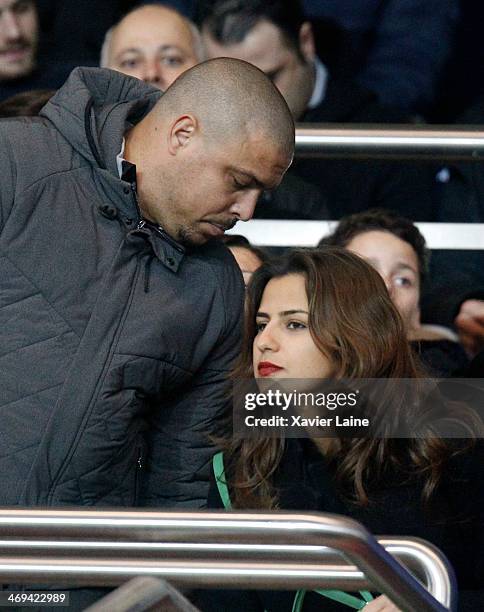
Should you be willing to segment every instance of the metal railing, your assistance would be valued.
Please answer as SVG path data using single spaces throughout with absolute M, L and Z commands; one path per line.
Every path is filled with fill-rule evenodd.
M 484 161 L 484 131 L 481 126 L 438 126 L 407 125 L 305 124 L 297 124 L 296 135 L 296 158 L 398 159 L 403 160 Z M 248 238 L 255 246 L 315 246 L 319 240 L 333 229 L 337 221 L 265 220 L 253 220 L 246 224 L 239 224 L 230 233 L 240 234 Z M 484 224 L 468 223 L 417 223 L 431 249 L 484 250 Z
M 387 125 L 347 124 L 298 124 L 296 131 L 296 157 L 379 159 L 444 160 L 484 161 L 484 131 L 481 126 L 455 126 Z
M 413 538 L 380 538 L 379 542 L 355 520 L 335 515 L 299 513 L 93 511 L 21 510 L 2 509 L 0 513 L 0 580 L 5 583 L 104 586 L 118 585 L 136 576 L 153 576 L 166 579 L 178 586 L 269 588 L 273 589 L 322 588 L 349 590 L 371 589 L 385 594 L 405 612 L 454 610 L 456 594 L 453 571 L 443 555 L 429 543 Z M 427 591 L 400 563 L 407 564 L 426 585 Z

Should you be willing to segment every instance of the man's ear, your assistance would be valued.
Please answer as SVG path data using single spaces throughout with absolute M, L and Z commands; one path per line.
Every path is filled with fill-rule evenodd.
M 299 33 L 299 45 L 300 51 L 306 61 L 311 62 L 313 61 L 316 55 L 314 36 L 311 23 L 306 21 L 301 26 Z
M 191 140 L 198 130 L 198 123 L 196 118 L 192 115 L 183 115 L 174 120 L 168 135 L 168 139 L 169 151 L 171 155 L 175 155 L 182 149 L 189 145 Z

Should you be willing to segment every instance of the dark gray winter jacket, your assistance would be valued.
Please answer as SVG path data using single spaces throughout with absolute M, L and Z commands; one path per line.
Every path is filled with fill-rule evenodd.
M 222 245 L 210 244 L 187 253 L 156 226 L 140 224 L 132 183 L 120 179 L 115 161 L 126 129 L 149 111 L 161 94 L 137 80 L 107 70 L 78 68 L 37 118 L 0 121 L 0 505 L 200 506 L 207 497 L 210 436 L 215 423 L 227 407 L 227 373 L 238 350 L 243 290 L 241 276 L 230 253 Z

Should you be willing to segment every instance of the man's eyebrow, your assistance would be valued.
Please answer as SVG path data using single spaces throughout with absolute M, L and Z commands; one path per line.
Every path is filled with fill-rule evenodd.
M 165 45 L 161 45 L 158 47 L 158 51 L 162 51 L 177 50 L 175 51 L 183 52 L 183 49 L 179 46 L 175 44 L 163 44 Z
M 181 53 L 182 51 L 181 47 L 174 44 L 166 44 L 164 45 L 160 45 L 157 49 L 158 52 L 161 51 L 163 52 L 171 50 L 175 50 Z M 143 51 L 141 47 L 128 47 L 128 48 L 120 50 L 116 56 L 119 57 L 126 53 L 142 53 Z
M 138 53 L 138 54 L 142 52 L 140 48 L 134 47 L 131 47 L 120 50 L 116 55 L 115 58 L 117 59 L 121 57 L 125 54 L 132 53 Z
M 402 261 L 397 261 L 393 269 L 398 271 L 407 270 L 413 272 L 417 277 L 419 274 L 419 270 L 414 268 L 413 266 L 407 263 Z M 357 255 L 378 270 L 379 266 L 379 263 L 378 259 L 372 257 L 368 258 L 361 255 Z
M 418 274 L 418 271 L 411 265 L 405 262 L 397 262 L 396 267 L 396 269 L 401 270 L 409 270 L 415 273 L 416 274 Z
M 14 0 L 14 1 L 9 4 L 8 4 L 2 8 L 0 8 L 0 14 L 5 11 L 10 10 L 15 10 L 18 6 L 20 4 L 24 1 L 22 0 Z M 27 4 L 32 4 L 31 0 L 30 2 L 25 3 Z
M 236 167 L 231 166 L 230 169 L 234 174 L 242 175 L 249 180 L 248 186 L 253 186 L 263 190 L 267 190 L 268 186 L 259 179 L 249 172 Z

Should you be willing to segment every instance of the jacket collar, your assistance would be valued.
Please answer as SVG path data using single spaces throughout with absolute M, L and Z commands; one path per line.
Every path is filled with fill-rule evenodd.
M 109 199 L 112 205 L 112 218 L 118 218 L 124 225 L 128 233 L 144 236 L 150 244 L 157 259 L 161 262 L 171 271 L 176 273 L 186 253 L 186 249 L 163 231 L 159 226 L 141 218 L 136 205 L 135 195 L 136 185 L 133 179 L 136 173 L 135 165 L 130 164 L 130 172 L 124 174 L 124 180 L 117 177 L 105 169 L 95 168 L 95 177 L 96 183 L 103 196 Z
M 120 150 L 125 132 L 150 111 L 162 95 L 159 90 L 136 79 L 108 69 L 90 68 L 76 68 L 71 74 L 63 87 L 53 96 L 40 113 L 54 124 L 56 128 L 75 150 L 91 164 L 107 170 L 117 177 L 116 157 Z
M 41 115 L 47 117 L 76 151 L 93 167 L 96 184 L 103 197 L 110 200 L 111 205 L 103 205 L 103 214 L 112 219 L 119 218 L 129 233 L 139 232 L 149 241 L 157 258 L 173 272 L 177 272 L 186 250 L 155 225 L 146 223 L 140 228 L 141 216 L 136 203 L 136 168 L 130 163 L 130 171 L 120 179 L 117 164 L 117 160 L 125 133 L 152 109 L 162 95 L 160 91 L 136 79 L 108 69 L 88 68 L 76 68 L 64 85 L 41 111 Z

